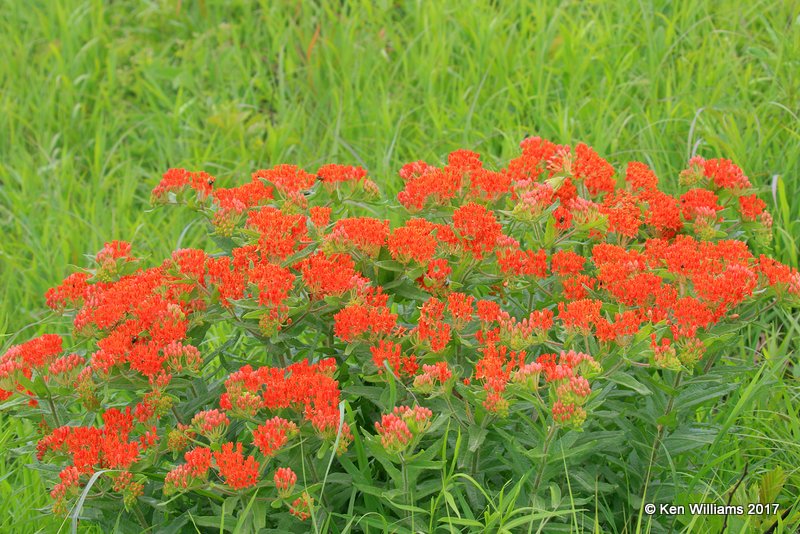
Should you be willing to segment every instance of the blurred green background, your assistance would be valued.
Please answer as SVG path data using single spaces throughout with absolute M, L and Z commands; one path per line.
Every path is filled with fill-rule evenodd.
M 421 159 L 437 164 L 458 147 L 480 151 L 489 162 L 503 162 L 517 153 L 518 141 L 530 133 L 562 143 L 585 141 L 619 168 L 632 159 L 648 162 L 669 185 L 692 154 L 728 157 L 745 169 L 775 216 L 774 256 L 797 267 L 800 232 L 800 1 L 534 1 L 526 2 L 342 1 L 180 2 L 176 0 L 84 1 L 0 1 L 0 349 L 35 333 L 39 327 L 19 329 L 44 317 L 43 293 L 111 239 L 130 240 L 138 254 L 159 259 L 177 246 L 189 246 L 196 237 L 180 210 L 149 211 L 149 192 L 169 166 L 212 172 L 224 187 L 244 182 L 254 169 L 290 162 L 313 169 L 325 162 L 360 164 L 390 195 L 400 189 L 396 171 L 405 162 Z M 2 505 L 8 526 L 33 516 L 32 507 L 48 505 L 45 491 L 35 474 L 13 469 L 16 458 L 0 456 L 0 497 L 25 486 L 24 506 Z M 0 443 L 11 448 L 22 429 L 3 423 Z

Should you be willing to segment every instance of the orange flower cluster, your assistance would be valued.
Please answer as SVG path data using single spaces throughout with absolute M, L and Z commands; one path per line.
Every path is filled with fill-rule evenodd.
M 399 454 L 406 450 L 414 438 L 425 432 L 429 427 L 433 414 L 431 410 L 420 406 L 411 407 L 405 406 L 394 407 L 391 413 L 382 415 L 381 423 L 375 422 L 375 428 L 379 436 L 382 447 L 390 454 Z
M 41 461 L 45 456 L 68 457 L 72 463 L 62 471 L 62 481 L 53 491 L 57 509 L 61 509 L 64 497 L 70 492 L 70 488 L 76 488 L 81 475 L 90 475 L 99 469 L 116 469 L 127 470 L 156 443 L 157 438 L 155 426 L 149 429 L 137 439 L 131 439 L 134 428 L 134 418 L 129 407 L 123 412 L 115 408 L 110 408 L 103 413 L 104 424 L 101 428 L 81 426 L 62 426 L 54 429 L 37 443 L 37 456 Z
M 199 447 L 185 453 L 184 458 L 187 462 L 176 467 L 167 474 L 164 482 L 165 494 L 170 494 L 177 491 L 185 491 L 195 484 L 204 484 L 208 477 L 208 473 L 212 466 L 212 456 L 217 471 L 227 485 L 234 489 L 242 489 L 252 486 L 257 482 L 260 466 L 257 460 L 251 456 L 244 457 L 242 444 L 229 442 L 222 444 L 221 449 L 213 453 L 209 448 Z
M 207 479 L 212 460 L 212 452 L 209 448 L 203 447 L 198 447 L 188 451 L 184 455 L 185 463 L 178 466 L 173 469 L 165 476 L 164 487 L 165 494 L 170 494 L 176 491 L 182 491 L 187 489 L 195 482 L 202 483 Z
M 337 381 L 331 376 L 335 366 L 334 359 L 326 359 L 314 364 L 305 361 L 293 364 L 285 368 L 262 367 L 255 369 L 248 365 L 231 374 L 225 382 L 225 391 L 220 398 L 220 407 L 232 414 L 246 414 L 253 418 L 261 409 L 272 410 L 291 408 L 302 413 L 305 420 L 311 423 L 321 435 L 328 438 L 335 437 L 339 429 L 339 408 L 340 392 Z M 350 428 L 345 424 L 342 429 L 343 445 L 349 441 Z M 282 423 L 284 433 L 288 429 L 291 435 L 291 430 L 286 424 Z M 262 436 L 266 439 L 268 430 L 262 430 Z
M 253 433 L 253 442 L 259 449 L 264 456 L 272 456 L 287 443 L 290 438 L 297 434 L 298 430 L 296 424 L 280 417 L 275 416 L 256 428 Z
M 246 488 L 250 486 L 255 485 L 258 479 L 260 465 L 254 457 L 250 456 L 245 457 L 242 452 L 242 444 L 237 442 L 235 450 L 233 443 L 226 443 L 222 445 L 221 450 L 214 453 L 214 458 L 217 464 L 219 473 L 224 479 L 226 484 L 235 489 Z
M 225 413 L 216 409 L 197 412 L 192 419 L 192 425 L 197 433 L 206 437 L 213 442 L 217 441 L 226 431 L 230 421 Z
M 393 258 L 403 263 L 414 261 L 426 265 L 436 252 L 437 242 L 435 235 L 436 225 L 424 219 L 412 218 L 405 225 L 394 230 L 388 239 L 388 248 Z
M 328 247 L 334 250 L 340 250 L 345 252 L 358 251 L 369 256 L 376 257 L 387 240 L 389 231 L 389 221 L 365 217 L 354 218 L 341 219 L 335 222 L 332 232 L 326 238 Z
M 416 389 L 423 393 L 430 393 L 437 390 L 444 391 L 453 375 L 446 361 L 441 361 L 432 365 L 424 364 L 422 367 L 422 373 L 418 374 L 414 380 L 413 384 Z
M 181 168 L 171 168 L 163 176 L 161 181 L 152 191 L 151 198 L 153 202 L 165 202 L 169 193 L 178 193 L 188 188 L 196 191 L 199 196 L 206 197 L 212 193 L 215 181 L 214 177 L 204 172 L 191 172 Z
M 378 374 L 382 374 L 384 366 L 384 362 L 388 362 L 391 369 L 398 375 L 414 376 L 419 367 L 416 361 L 416 356 L 402 356 L 402 349 L 400 345 L 391 341 L 384 340 L 380 340 L 379 344 L 370 348 L 374 365 L 378 370 Z
M 310 517 L 311 517 L 311 513 L 314 506 L 314 500 L 305 490 L 298 498 L 293 501 L 290 507 L 290 514 L 296 517 L 301 521 L 304 521 Z
M 297 479 L 297 475 L 289 468 L 282 467 L 277 469 L 274 476 L 274 481 L 275 485 L 278 490 L 278 493 L 281 498 L 288 498 L 293 492 Z

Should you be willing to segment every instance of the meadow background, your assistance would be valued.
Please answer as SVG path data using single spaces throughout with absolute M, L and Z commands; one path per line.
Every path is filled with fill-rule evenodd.
M 112 238 L 133 241 L 135 254 L 159 259 L 178 246 L 196 245 L 198 236 L 180 210 L 149 211 L 149 193 L 167 167 L 181 166 L 213 173 L 223 187 L 246 182 L 252 170 L 290 162 L 312 169 L 327 161 L 362 165 L 385 192 L 396 193 L 401 184 L 396 172 L 404 162 L 421 159 L 437 164 L 458 147 L 479 151 L 488 162 L 506 162 L 527 133 L 564 143 L 586 142 L 620 169 L 629 159 L 648 162 L 666 184 L 675 184 L 690 155 L 730 158 L 747 172 L 775 218 L 773 256 L 797 268 L 800 237 L 800 1 L 597 1 L 465 2 L 405 1 L 197 1 L 162 0 L 29 2 L 0 0 L 0 351 L 39 332 L 45 315 L 43 294 Z M 790 315 L 774 312 L 731 349 L 764 358 L 765 366 L 731 395 L 715 417 L 728 426 L 728 436 L 708 452 L 713 463 L 703 477 L 729 479 L 746 466 L 753 478 L 782 465 L 789 488 L 800 480 L 800 370 L 796 364 L 800 323 Z M 31 456 L 16 453 L 30 430 L 17 421 L 0 418 L 0 532 L 56 531 L 62 521 L 38 516 L 37 508 L 50 506 L 48 490 L 35 472 L 25 468 Z

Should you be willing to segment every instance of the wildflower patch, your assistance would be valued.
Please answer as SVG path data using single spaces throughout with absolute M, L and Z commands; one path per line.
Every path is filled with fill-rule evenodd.
M 692 158 L 678 179 L 682 191 L 670 195 L 647 164 L 631 161 L 621 173 L 584 143 L 571 148 L 532 136 L 521 143 L 521 154 L 499 170 L 487 168 L 477 153 L 459 149 L 441 167 L 417 160 L 398 171 L 405 184 L 396 202 L 383 199 L 373 178 L 361 167 L 326 164 L 313 173 L 289 164 L 255 172 L 248 183 L 224 189 L 209 173 L 170 168 L 152 191 L 152 203 L 192 209 L 209 229 L 209 249 L 181 249 L 159 262 L 141 258 L 129 242 L 111 241 L 96 255 L 93 265 L 72 274 L 45 294 L 46 305 L 69 320 L 69 335 L 46 334 L 10 347 L 0 359 L 0 409 L 37 423 L 37 460 L 56 469 L 51 492 L 54 510 L 109 525 L 123 508 L 140 529 L 198 518 L 203 526 L 214 526 L 213 517 L 231 514 L 253 528 L 304 529 L 299 522 L 345 526 L 347 511 L 375 512 L 407 530 L 485 507 L 490 495 L 472 491 L 464 503 L 446 498 L 460 473 L 479 481 L 496 496 L 509 479 L 536 499 L 567 486 L 562 467 L 566 461 L 594 485 L 585 495 L 613 494 L 620 481 L 606 466 L 592 465 L 592 436 L 621 451 L 634 446 L 626 421 L 652 397 L 690 390 L 692 379 L 725 365 L 726 341 L 762 308 L 800 304 L 800 273 L 760 252 L 769 247 L 772 219 L 748 178 L 731 160 Z M 682 424 L 664 401 L 657 436 Z M 552 458 L 554 442 L 575 452 Z

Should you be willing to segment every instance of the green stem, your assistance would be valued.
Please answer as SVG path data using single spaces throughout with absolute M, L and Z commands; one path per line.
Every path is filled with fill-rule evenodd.
M 556 433 L 557 428 L 555 424 L 552 424 L 549 429 L 546 437 L 544 443 L 541 463 L 537 471 L 537 475 L 534 484 L 533 496 L 538 492 L 538 491 L 546 464 L 546 459 L 550 445 Z
M 554 246 L 567 239 L 576 233 L 576 229 L 572 229 L 563 235 L 558 237 L 554 242 L 553 244 Z
M 544 285 L 540 284 L 538 280 L 534 280 L 534 282 L 537 288 L 547 295 L 551 300 L 555 299 L 555 296 L 551 292 L 546 290 L 543 286 Z
M 179 415 L 174 405 L 172 407 L 171 405 L 171 410 L 176 419 L 177 422 L 181 424 L 185 424 L 182 419 Z
M 776 306 L 778 302 L 778 299 L 774 299 L 770 304 L 763 309 L 756 313 L 746 319 L 741 320 L 741 324 L 746 324 L 751 322 L 759 316 L 761 316 Z
M 477 472 L 479 461 L 480 452 L 480 448 L 479 446 L 473 455 L 471 466 L 471 476 L 474 478 Z
M 444 396 L 447 405 L 453 418 L 455 418 L 459 425 L 464 427 L 466 430 L 468 427 L 468 425 L 462 422 L 456 413 L 453 406 L 448 394 Z
M 413 504 L 413 499 L 411 495 L 411 490 L 408 478 L 408 474 L 407 470 L 406 459 L 402 453 L 399 455 L 401 463 L 401 470 L 403 481 L 403 492 L 405 503 L 403 503 L 411 507 Z M 412 513 L 407 510 L 405 512 L 406 517 L 411 516 L 412 527 L 411 529 L 413 533 L 414 529 L 414 517 Z
M 140 508 L 138 502 L 132 508 L 134 512 L 135 517 L 144 530 L 149 530 L 149 527 L 145 518 Z
M 643 490 L 636 532 L 640 531 L 643 514 L 643 509 L 652 472 L 652 467 L 655 461 L 659 444 L 663 436 L 665 427 L 662 423 L 657 426 L 657 433 L 653 443 Z M 670 413 L 674 405 L 675 395 L 670 397 L 664 412 L 665 417 Z M 676 391 L 680 384 L 682 377 L 682 371 L 678 371 L 672 388 Z
M 537 223 L 532 225 L 533 235 L 534 233 L 535 244 L 541 247 L 543 244 L 543 237 L 541 228 L 539 223 Z
M 624 356 L 623 356 L 610 368 L 604 371 L 600 376 L 605 377 L 607 377 L 614 373 L 615 371 L 621 367 L 626 360 Z
M 478 262 L 474 257 L 473 257 L 467 265 L 463 272 L 461 272 L 458 280 L 456 281 L 462 284 L 465 284 L 465 282 L 472 270 Z
M 42 382 L 47 393 L 47 400 L 52 412 L 53 418 L 57 428 L 61 426 L 60 419 L 57 413 L 56 408 L 52 399 L 52 395 L 47 384 L 44 380 Z
M 263 343 L 271 345 L 269 338 L 262 335 L 260 331 L 251 327 L 236 315 L 235 311 L 231 308 L 226 306 L 221 306 L 231 317 L 235 323 Z M 199 284 L 195 286 L 210 299 L 213 298 L 211 294 L 206 288 Z M 283 367 L 286 367 L 286 361 L 282 352 L 278 351 L 278 357 Z

